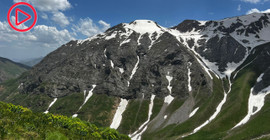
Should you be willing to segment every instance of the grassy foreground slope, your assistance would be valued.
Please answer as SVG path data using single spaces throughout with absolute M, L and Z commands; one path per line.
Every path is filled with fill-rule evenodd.
M 59 139 L 63 140 L 68 139 L 97 139 L 120 140 L 126 140 L 130 139 L 127 135 L 119 134 L 116 130 L 108 128 L 99 128 L 92 124 L 88 122 L 82 121 L 77 118 L 70 118 L 65 116 L 39 113 L 34 113 L 30 110 L 21 106 L 16 106 L 11 104 L 0 102 L 0 139 L 42 139 L 55 140 Z

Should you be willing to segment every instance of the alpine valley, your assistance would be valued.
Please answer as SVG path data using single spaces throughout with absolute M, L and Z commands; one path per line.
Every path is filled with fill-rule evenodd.
M 173 28 L 165 28 L 153 21 L 145 20 L 137 20 L 130 23 L 123 23 L 109 29 L 105 32 L 83 40 L 70 41 L 45 57 L 41 62 L 12 82 L 2 83 L 0 87 L 0 100 L 29 108 L 35 112 L 59 114 L 88 121 L 100 127 L 110 127 L 116 129 L 121 133 L 128 135 L 132 140 L 183 139 L 209 139 L 213 140 L 222 139 L 270 139 L 270 96 L 266 96 L 270 93 L 270 13 L 254 13 L 247 15 L 223 19 L 219 21 L 206 21 L 186 20 Z

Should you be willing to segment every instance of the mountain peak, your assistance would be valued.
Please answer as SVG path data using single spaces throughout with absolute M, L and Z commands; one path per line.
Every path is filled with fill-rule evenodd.
M 150 20 L 136 20 L 128 24 L 126 23 L 125 22 L 124 27 L 135 31 L 135 32 L 143 34 L 148 33 L 161 32 L 167 28 L 162 27 L 155 22 Z

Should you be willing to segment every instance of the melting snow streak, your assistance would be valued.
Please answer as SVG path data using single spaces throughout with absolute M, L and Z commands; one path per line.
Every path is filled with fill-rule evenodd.
M 118 129 L 116 128 L 118 128 L 120 124 L 122 119 L 122 115 L 124 111 L 125 111 L 128 104 L 128 100 L 125 99 L 121 99 L 121 101 L 117 109 L 115 114 L 111 125 L 110 124 L 110 128 Z
M 195 133 L 199 131 L 199 130 L 205 126 L 213 120 L 214 120 L 221 110 L 221 109 L 225 102 L 226 102 L 228 93 L 230 93 L 232 84 L 231 85 L 230 77 L 228 78 L 229 82 L 229 89 L 227 93 L 224 91 L 224 97 L 223 99 L 219 104 L 216 109 L 216 110 L 212 116 L 206 121 L 201 125 L 198 127 L 194 129 L 194 130 L 190 135 Z
M 128 136 L 130 136 L 132 140 L 141 140 L 141 136 L 147 128 L 148 127 L 148 123 L 149 123 L 151 117 L 154 104 L 155 95 L 152 95 L 151 97 L 151 101 L 149 105 L 148 117 L 147 121 L 142 124 L 137 131 L 136 131 L 132 134 Z
M 132 79 L 138 68 L 138 67 L 140 60 L 139 56 L 137 56 L 137 62 L 134 67 L 132 71 L 132 73 L 130 77 L 130 81 Z M 130 84 L 130 83 L 128 80 L 128 88 Z
M 50 104 L 46 111 L 43 113 L 47 114 L 49 111 L 49 110 L 53 104 L 57 101 L 57 98 L 54 98 L 54 99 Z
M 269 94 L 270 94 L 270 86 L 268 86 L 268 87 L 259 92 L 258 94 L 254 95 L 253 92 L 253 88 L 251 89 L 250 94 L 248 105 L 248 113 L 244 118 L 244 119 L 240 121 L 237 125 L 233 127 L 233 129 L 237 127 L 246 123 L 247 123 L 251 116 L 257 113 L 261 110 L 264 105 L 264 101 L 266 96 Z M 257 80 L 257 82 L 261 81 L 261 79 L 263 75 L 263 73 Z
M 173 78 L 174 77 L 169 76 L 169 71 L 168 74 L 166 77 L 166 79 L 167 79 L 169 83 L 167 87 L 169 91 L 169 95 L 165 97 L 164 102 L 168 104 L 169 104 L 173 101 L 174 97 L 171 96 L 172 90 L 171 82 Z
M 96 85 L 92 85 L 92 89 L 90 90 L 88 94 L 85 98 L 84 102 L 83 103 L 79 108 L 77 112 L 83 107 L 86 102 L 90 99 L 93 94 L 93 90 L 95 89 Z M 78 116 L 78 114 L 75 114 L 72 116 L 73 118 Z M 86 92 L 87 91 L 84 91 L 84 97 Z
M 80 106 L 79 111 L 83 106 L 90 98 L 93 94 L 93 90 L 95 89 L 96 85 L 92 85 L 92 88 L 89 92 L 89 93 L 85 99 L 83 104 Z
M 195 115 L 199 108 L 198 106 L 197 108 L 192 111 L 189 116 L 189 118 L 190 118 Z
M 188 64 L 188 68 L 187 66 L 188 70 L 188 89 L 190 93 L 192 91 L 191 82 L 191 72 L 190 67 L 192 64 L 190 61 Z

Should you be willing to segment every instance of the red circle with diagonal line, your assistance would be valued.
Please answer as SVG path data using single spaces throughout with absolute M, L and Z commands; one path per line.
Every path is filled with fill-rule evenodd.
M 37 13 L 33 6 L 28 3 L 24 2 L 17 2 L 19 3 L 15 3 L 9 10 L 7 15 L 7 19 L 10 26 L 15 30 L 19 32 L 25 32 L 31 30 L 35 25 L 37 21 Z M 11 17 L 11 13 L 14 8 L 18 6 L 19 6 L 22 5 L 29 7 L 33 12 L 34 14 L 34 20 L 32 24 L 28 28 L 24 29 L 19 29 L 14 26 L 11 22 L 10 15 Z M 16 20 L 16 25 L 17 23 L 17 18 Z

